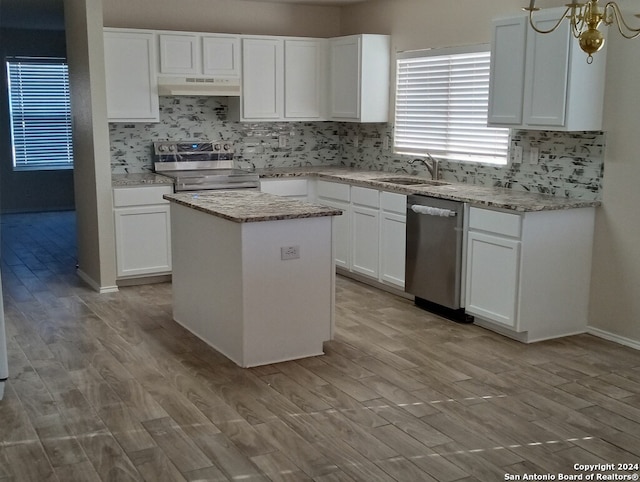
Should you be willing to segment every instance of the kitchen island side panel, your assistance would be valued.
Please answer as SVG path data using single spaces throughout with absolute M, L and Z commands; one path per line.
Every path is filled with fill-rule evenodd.
M 172 277 L 173 303 L 173 314 L 174 320 L 239 365 L 243 357 L 242 348 L 243 327 L 242 322 L 242 269 L 241 224 L 228 221 L 175 203 L 171 203 L 173 272 Z
M 247 367 L 323 354 L 323 342 L 330 339 L 333 313 L 334 265 L 332 254 L 331 227 L 332 217 L 307 218 L 243 224 L 242 233 L 244 305 L 243 309 L 245 329 L 244 336 L 244 358 Z M 281 260 L 281 250 L 285 246 L 299 248 L 299 259 Z

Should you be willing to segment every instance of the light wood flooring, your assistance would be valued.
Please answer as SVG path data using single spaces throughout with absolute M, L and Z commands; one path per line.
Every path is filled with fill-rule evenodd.
M 340 277 L 337 281 L 337 331 L 324 356 L 242 370 L 174 323 L 171 316 L 171 284 L 161 284 L 123 288 L 118 293 L 99 295 L 83 285 L 74 274 L 75 258 L 61 247 L 73 243 L 72 228 L 2 216 L 2 261 L 10 370 L 5 399 L 0 404 L 0 481 L 289 481 L 499 481 L 507 474 L 597 473 L 573 470 L 574 464 L 640 463 L 640 352 L 587 335 L 528 345 L 520 344 L 473 325 L 459 325 L 419 310 L 409 301 Z

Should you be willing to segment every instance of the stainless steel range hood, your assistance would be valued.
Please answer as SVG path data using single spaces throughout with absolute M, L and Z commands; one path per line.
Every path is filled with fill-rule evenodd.
M 158 92 L 160 96 L 218 96 L 239 97 L 241 92 L 240 78 L 205 77 L 162 76 L 158 78 Z

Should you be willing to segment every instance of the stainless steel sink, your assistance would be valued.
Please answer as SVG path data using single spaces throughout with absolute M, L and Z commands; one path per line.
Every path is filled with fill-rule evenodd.
M 438 186 L 443 185 L 449 185 L 450 183 L 445 181 L 433 180 L 426 179 L 422 178 L 410 177 L 382 177 L 380 178 L 374 178 L 375 181 L 393 184 L 409 186 L 428 185 Z

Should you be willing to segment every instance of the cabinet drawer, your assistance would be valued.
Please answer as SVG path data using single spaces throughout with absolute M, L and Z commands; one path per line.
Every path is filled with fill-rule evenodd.
M 133 206 L 160 204 L 168 203 L 169 202 L 163 199 L 163 194 L 170 194 L 174 191 L 170 185 L 163 186 L 151 186 L 139 187 L 117 188 L 113 188 L 114 207 Z
M 519 238 L 521 234 L 521 225 L 522 219 L 520 215 L 507 213 L 485 209 L 471 207 L 469 215 L 469 229 L 481 230 L 498 234 Z
M 383 190 L 380 194 L 380 206 L 384 211 L 397 213 L 400 214 L 406 214 L 406 209 L 407 199 L 406 195 L 402 194 L 387 192 Z
M 325 198 L 334 199 L 347 202 L 350 200 L 350 186 L 347 184 L 323 181 L 319 181 L 317 187 L 317 193 L 319 198 Z
M 366 188 L 354 186 L 351 190 L 351 199 L 352 203 L 370 207 L 375 208 L 379 208 L 380 203 L 379 198 L 379 191 L 375 189 Z

